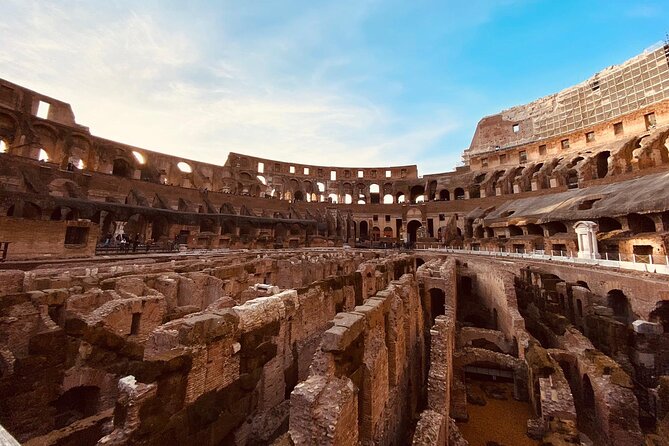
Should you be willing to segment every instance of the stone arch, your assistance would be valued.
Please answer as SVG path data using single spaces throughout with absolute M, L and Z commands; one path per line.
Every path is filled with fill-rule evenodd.
M 625 323 L 630 323 L 635 319 L 633 313 L 630 301 L 623 291 L 619 289 L 612 289 L 607 294 L 607 305 L 613 310 L 614 318 L 619 321 Z
M 123 158 L 116 158 L 113 162 L 112 171 L 112 175 L 127 178 L 131 178 L 133 175 L 133 169 L 130 162 Z
M 64 221 L 62 220 L 68 221 L 75 220 L 78 215 L 78 210 L 74 209 L 64 206 L 57 206 L 53 211 L 51 215 L 50 220 L 55 221 Z
M 602 217 L 598 219 L 599 232 L 609 232 L 615 230 L 622 230 L 622 226 L 620 222 L 614 218 L 608 217 Z
M 450 191 L 449 193 L 448 189 L 442 189 L 439 193 L 439 200 L 446 201 L 450 201 Z
M 368 222 L 364 220 L 359 222 L 359 239 L 364 240 L 368 239 L 369 235 L 369 229 Z
M 417 232 L 420 227 L 422 227 L 422 223 L 418 220 L 412 220 L 407 223 L 407 229 L 408 241 L 411 245 L 417 241 Z
M 65 391 L 62 395 L 51 404 L 55 407 L 55 428 L 59 429 L 69 425 L 74 422 L 91 416 L 97 414 L 100 404 L 100 388 L 96 386 L 78 386 Z
M 420 196 L 425 194 L 425 190 L 423 185 L 415 185 L 411 187 L 410 192 L 410 202 L 415 203 L 417 198 Z
M 656 230 L 655 224 L 653 220 L 648 216 L 635 213 L 627 214 L 628 225 L 630 230 L 633 234 L 655 232 Z
M 464 200 L 465 198 L 465 193 L 463 188 L 459 187 L 454 190 L 454 199 L 457 200 Z

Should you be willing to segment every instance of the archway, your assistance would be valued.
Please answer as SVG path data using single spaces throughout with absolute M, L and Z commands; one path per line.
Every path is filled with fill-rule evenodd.
M 56 410 L 55 419 L 55 428 L 59 429 L 69 425 L 76 421 L 89 417 L 97 413 L 99 408 L 100 392 L 100 388 L 96 386 L 78 386 L 70 389 L 62 394 L 57 400 L 52 403 Z
M 408 242 L 413 245 L 417 240 L 417 232 L 420 227 L 422 227 L 422 223 L 420 221 L 416 220 L 411 220 L 407 225 Z
M 361 221 L 359 225 L 359 239 L 362 240 L 366 240 L 368 237 L 368 232 L 369 230 L 367 221 Z
M 117 176 L 128 178 L 132 177 L 132 170 L 130 165 L 125 159 L 119 158 L 113 161 L 112 175 Z
M 439 192 L 439 199 L 443 201 L 450 201 L 450 192 L 446 189 L 444 189 Z
M 371 240 L 374 241 L 379 241 L 380 237 L 380 228 L 375 226 L 372 228 L 371 235 Z
M 631 306 L 629 300 L 622 290 L 614 289 L 607 292 L 607 304 L 613 311 L 615 319 L 626 324 L 632 322 L 633 319 Z
M 425 193 L 424 186 L 420 185 L 417 185 L 410 188 L 410 202 L 415 203 L 417 198 Z

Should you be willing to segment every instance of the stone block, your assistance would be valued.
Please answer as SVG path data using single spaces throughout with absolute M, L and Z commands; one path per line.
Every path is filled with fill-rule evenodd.
M 637 320 L 632 323 L 633 329 L 635 333 L 644 334 L 663 334 L 663 328 L 661 324 L 657 323 L 650 322 L 642 320 Z

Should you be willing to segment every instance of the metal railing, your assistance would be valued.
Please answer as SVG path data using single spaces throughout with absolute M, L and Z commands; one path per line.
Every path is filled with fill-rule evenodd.
M 502 257 L 551 261 L 575 264 L 589 265 L 630 270 L 669 275 L 669 256 L 629 254 L 608 254 L 604 253 L 598 258 L 579 257 L 578 254 L 570 251 L 555 251 L 551 250 L 545 251 L 515 252 L 477 250 L 467 249 L 461 249 L 446 247 L 438 247 L 426 246 L 421 250 L 467 254 L 498 257 Z

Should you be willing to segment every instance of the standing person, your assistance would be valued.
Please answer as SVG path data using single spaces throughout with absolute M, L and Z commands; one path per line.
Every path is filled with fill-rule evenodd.
M 133 241 L 132 246 L 132 251 L 135 252 L 136 252 L 138 244 L 139 244 L 139 235 L 137 232 L 136 234 Z

